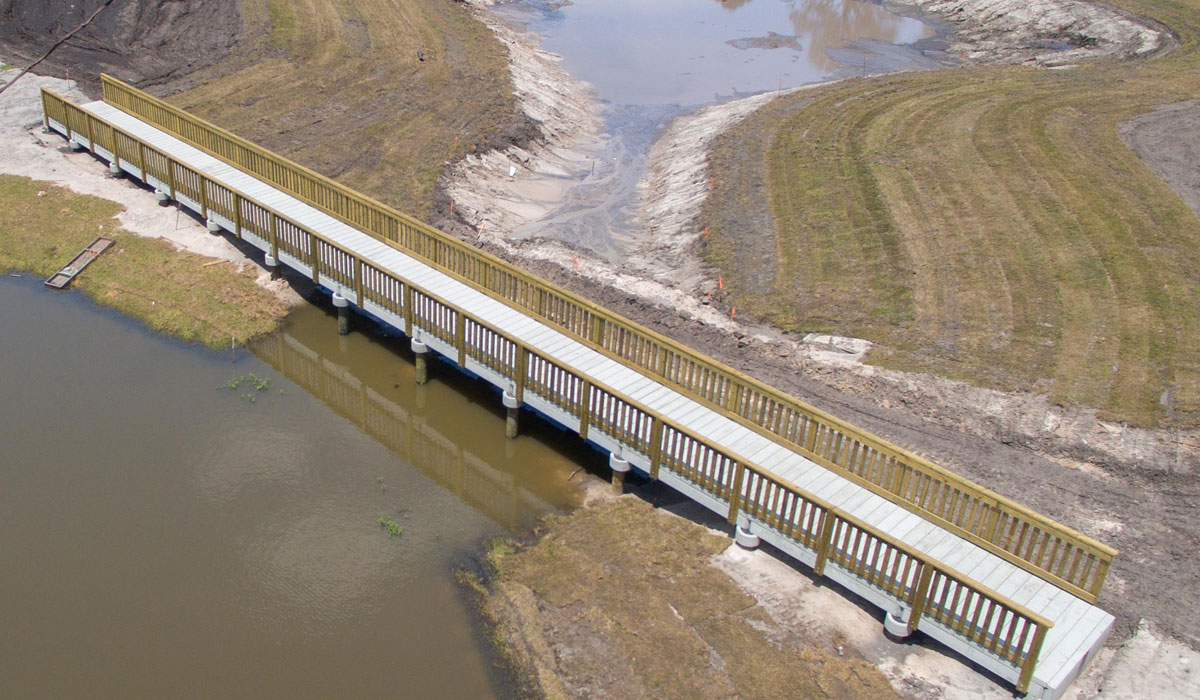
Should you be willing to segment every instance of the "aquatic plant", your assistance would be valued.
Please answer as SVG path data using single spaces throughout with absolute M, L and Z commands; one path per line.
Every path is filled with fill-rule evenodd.
M 380 516 L 379 521 L 380 526 L 385 529 L 390 537 L 398 537 L 402 535 L 403 530 L 402 526 L 397 523 L 393 520 Z

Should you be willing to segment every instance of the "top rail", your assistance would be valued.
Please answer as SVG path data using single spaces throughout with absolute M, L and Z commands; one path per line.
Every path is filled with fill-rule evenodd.
M 889 499 L 1092 603 L 1098 599 L 1116 550 L 744 374 L 400 212 L 107 75 L 101 76 L 105 101 L 172 134 L 500 300 L 554 326 L 606 354 L 693 397 L 720 412 Z

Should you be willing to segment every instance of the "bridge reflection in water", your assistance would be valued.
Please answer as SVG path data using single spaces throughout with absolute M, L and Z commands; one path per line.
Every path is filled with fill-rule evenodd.
M 251 350 L 292 382 L 298 384 L 463 501 L 511 531 L 529 527 L 540 515 L 577 504 L 580 492 L 577 482 L 567 481 L 584 454 L 574 454 L 578 446 L 570 445 L 571 454 L 561 454 L 530 434 L 514 441 L 503 438 L 503 415 L 495 413 L 494 399 L 475 403 L 458 388 L 445 386 L 440 382 L 418 387 L 411 377 L 389 376 L 399 372 L 412 373 L 412 362 L 398 362 L 385 345 L 365 339 L 361 334 L 351 338 L 338 338 L 330 330 L 331 321 L 320 309 L 309 307 L 295 312 L 290 329 L 253 341 Z M 335 360 L 321 354 L 326 342 L 354 345 Z M 390 357 L 392 362 L 379 362 L 380 356 Z M 496 424 L 480 426 L 490 420 Z

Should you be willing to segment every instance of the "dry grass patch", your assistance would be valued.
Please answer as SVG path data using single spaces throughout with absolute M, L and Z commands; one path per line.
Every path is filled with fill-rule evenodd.
M 1200 3 L 1178 2 L 1122 3 L 1130 9 L 1159 19 L 1180 33 L 1181 47 L 1168 57 L 1144 62 L 1103 61 L 1066 71 L 977 67 L 849 81 L 793 97 L 759 112 L 721 139 L 712 159 L 713 172 L 739 172 L 753 158 L 765 187 L 748 178 L 718 180 L 704 216 L 711 235 L 706 257 L 720 269 L 730 293 L 729 304 L 785 329 L 861 336 L 879 344 L 868 360 L 890 368 L 934 373 L 1000 389 L 1044 391 L 1056 402 L 1097 407 L 1106 418 L 1144 426 L 1200 426 L 1200 223 L 1178 196 L 1119 140 L 1117 125 L 1155 106 L 1200 95 L 1200 55 L 1196 50 Z M 766 283 L 739 254 L 746 238 L 768 238 L 776 252 L 777 270 Z M 748 192 L 769 209 L 774 230 L 746 232 L 730 212 L 745 211 Z M 1177 398 L 1170 416 L 1163 398 L 1171 389 Z
M 243 38 L 227 60 L 196 75 L 202 86 L 170 97 L 171 102 L 261 145 L 422 219 L 436 212 L 435 183 L 445 171 L 444 163 L 470 152 L 532 137 L 534 127 L 519 111 L 512 93 L 505 49 L 484 25 L 473 18 L 463 3 L 432 0 L 243 0 Z
M 228 345 L 232 337 L 241 341 L 272 331 L 288 309 L 274 294 L 255 285 L 257 271 L 252 268 L 239 272 L 229 263 L 204 267 L 211 259 L 177 250 L 167 241 L 140 237 L 122 230 L 114 218 L 121 210 L 119 203 L 79 194 L 51 184 L 13 176 L 0 176 L 0 271 L 24 270 L 47 278 L 101 234 L 114 239 L 117 243 L 87 268 L 73 284 L 103 304 L 140 319 L 156 331 L 215 347 Z
M 504 644 L 525 667 L 539 670 L 547 697 L 693 698 L 697 700 L 723 698 L 855 698 L 861 700 L 898 698 L 883 675 L 867 661 L 828 653 L 822 645 L 800 647 L 770 640 L 767 631 L 778 627 L 727 575 L 709 563 L 709 558 L 729 546 L 729 539 L 690 522 L 658 510 L 631 496 L 571 514 L 551 518 L 540 541 L 526 549 L 493 548 L 490 559 L 495 571 L 489 607 L 499 620 Z

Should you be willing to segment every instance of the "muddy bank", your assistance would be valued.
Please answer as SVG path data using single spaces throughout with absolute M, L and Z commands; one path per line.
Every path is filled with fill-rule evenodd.
M 55 51 L 37 70 L 39 74 L 63 77 L 69 72 L 89 94 L 98 94 L 100 72 L 111 73 L 127 81 L 143 86 L 161 83 L 216 63 L 227 55 L 239 38 L 242 25 L 239 0 L 113 0 L 92 23 Z M 102 0 L 0 0 L 0 47 L 10 63 L 23 67 L 43 54 L 60 38 L 76 27 L 102 5 Z

